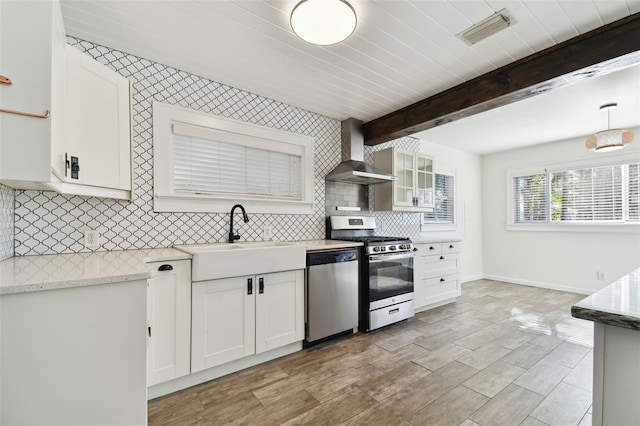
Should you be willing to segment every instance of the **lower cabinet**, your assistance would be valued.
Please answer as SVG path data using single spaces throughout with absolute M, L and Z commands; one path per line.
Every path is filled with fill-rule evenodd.
M 149 262 L 148 266 L 151 276 L 147 282 L 147 314 L 148 320 L 147 334 L 148 338 L 147 359 L 147 387 L 180 377 L 190 373 L 191 306 L 191 260 L 179 260 L 163 262 Z
M 243 357 L 268 351 L 304 339 L 304 270 L 290 271 L 196 282 L 192 283 L 192 328 L 191 373 L 220 365 Z
M 414 286 L 416 310 L 424 310 L 452 300 L 461 295 L 461 290 L 459 278 L 459 242 L 441 242 L 429 244 L 413 244 L 418 249 L 414 263 Z
M 145 314 L 146 280 L 132 281 L 11 294 L 0 296 L 0 425 L 147 425 L 147 388 L 145 382 Z

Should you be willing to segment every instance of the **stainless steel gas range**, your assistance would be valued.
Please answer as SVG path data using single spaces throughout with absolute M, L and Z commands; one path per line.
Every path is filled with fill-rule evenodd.
M 360 300 L 359 307 L 360 315 L 359 328 L 361 332 L 367 332 L 414 316 L 414 277 L 413 270 L 414 250 L 410 238 L 379 236 L 375 235 L 376 226 L 374 217 L 360 216 L 330 216 L 327 221 L 327 238 L 363 242 L 360 259 Z

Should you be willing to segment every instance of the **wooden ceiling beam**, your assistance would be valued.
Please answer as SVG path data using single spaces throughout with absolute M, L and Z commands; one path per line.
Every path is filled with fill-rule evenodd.
M 573 38 L 473 79 L 440 93 L 364 124 L 365 145 L 375 145 L 419 132 L 440 125 L 534 96 L 590 78 L 594 78 L 635 65 L 640 64 L 640 12 Z

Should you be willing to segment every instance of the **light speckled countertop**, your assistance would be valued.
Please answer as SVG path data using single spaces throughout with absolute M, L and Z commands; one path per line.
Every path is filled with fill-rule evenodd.
M 148 249 L 113 251 L 102 251 L 87 253 L 63 254 L 13 257 L 0 262 L 0 295 L 94 285 L 143 279 L 147 279 L 149 275 L 147 262 L 191 259 L 190 254 L 171 248 L 160 248 L 158 249 Z
M 640 331 L 640 268 L 598 291 L 572 306 L 571 311 L 573 317 L 584 319 L 609 325 L 631 329 Z
M 156 249 L 145 249 L 114 251 L 101 251 L 86 253 L 60 254 L 14 257 L 0 261 L 0 295 L 104 284 L 145 279 L 149 278 L 149 269 L 146 263 L 176 260 L 191 259 L 191 255 L 175 248 L 160 248 Z M 360 242 L 332 240 L 307 240 L 287 242 L 294 245 L 304 245 L 307 251 L 314 251 L 363 246 Z
M 459 242 L 463 241 L 461 239 L 453 238 L 426 238 L 420 237 L 418 238 L 412 238 L 412 243 L 415 244 L 432 244 L 448 242 Z

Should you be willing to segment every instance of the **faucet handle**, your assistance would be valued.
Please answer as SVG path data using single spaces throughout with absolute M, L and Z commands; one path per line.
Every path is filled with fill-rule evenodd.
M 234 233 L 236 234 L 233 234 L 233 240 L 238 240 L 240 239 L 240 235 L 238 233 Z

